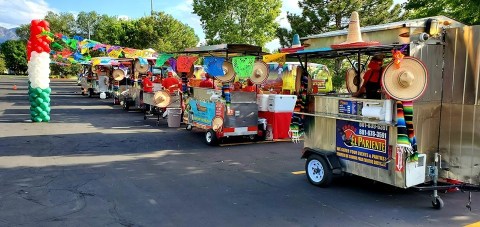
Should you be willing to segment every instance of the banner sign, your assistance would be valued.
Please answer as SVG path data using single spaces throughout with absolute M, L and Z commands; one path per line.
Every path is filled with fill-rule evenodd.
M 193 122 L 197 124 L 199 124 L 210 127 L 212 126 L 212 121 L 216 114 L 216 106 L 214 102 L 201 101 L 192 99 L 191 98 L 189 103 L 193 114 Z
M 388 126 L 340 120 L 336 120 L 336 153 L 339 158 L 356 162 L 384 169 L 388 169 L 388 163 L 385 162 L 388 160 L 389 153 L 388 134 L 389 136 Z

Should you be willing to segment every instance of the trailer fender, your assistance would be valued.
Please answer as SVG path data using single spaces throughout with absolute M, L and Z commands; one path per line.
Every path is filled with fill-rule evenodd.
M 331 170 L 333 170 L 333 173 L 338 174 L 342 173 L 342 166 L 338 156 L 337 156 L 335 152 L 322 150 L 317 149 L 313 149 L 307 147 L 303 149 L 303 153 L 301 157 L 303 159 L 307 159 L 310 155 L 315 154 L 316 154 L 324 158 Z

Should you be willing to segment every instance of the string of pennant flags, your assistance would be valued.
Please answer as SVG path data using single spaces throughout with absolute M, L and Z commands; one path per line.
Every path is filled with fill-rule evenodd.
M 50 40 L 52 63 L 62 65 L 89 63 L 96 65 L 109 62 L 113 59 L 120 58 L 134 58 L 138 59 L 141 65 L 148 64 L 147 58 L 156 58 L 155 66 L 160 67 L 168 62 L 171 68 L 179 72 L 188 72 L 196 61 L 197 57 L 181 55 L 175 58 L 173 54 L 163 53 L 159 54 L 154 49 L 143 49 L 143 50 L 113 45 L 105 44 L 78 36 L 69 37 L 60 33 L 54 33 L 43 30 L 37 37 L 43 36 Z M 234 70 L 239 78 L 246 78 L 252 75 L 256 56 L 241 56 L 239 57 L 233 57 L 231 61 Z M 216 57 L 204 57 L 204 68 L 206 72 L 213 76 L 224 76 L 224 71 L 222 67 L 226 58 Z M 261 59 L 266 63 L 275 62 L 282 65 L 286 62 L 286 53 L 274 53 L 276 54 L 264 55 Z M 97 51 L 105 53 L 105 58 L 91 58 L 90 51 Z
M 61 63 L 66 64 L 71 64 L 91 62 L 92 58 L 90 54 L 91 51 L 97 51 L 105 53 L 105 55 L 111 58 L 122 58 L 120 57 L 129 58 L 151 58 L 159 56 L 154 49 L 143 49 L 143 50 L 106 44 L 101 43 L 93 40 L 85 39 L 80 36 L 69 37 L 60 33 L 52 33 L 52 32 L 43 30 L 37 37 L 47 37 L 47 39 L 51 41 L 51 49 L 50 53 L 53 59 L 52 63 L 59 64 Z

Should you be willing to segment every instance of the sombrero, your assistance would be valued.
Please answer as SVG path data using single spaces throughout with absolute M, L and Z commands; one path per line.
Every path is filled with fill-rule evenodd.
M 229 82 L 233 80 L 235 76 L 234 68 L 233 67 L 232 63 L 225 61 L 222 66 L 222 68 L 224 72 L 224 76 L 220 76 L 214 77 L 218 80 L 222 82 Z
M 360 72 L 360 76 L 357 76 L 357 73 L 355 69 L 353 68 L 349 68 L 346 73 L 346 77 L 345 79 L 346 83 L 346 87 L 349 93 L 353 93 L 357 92 L 359 87 L 363 84 L 363 77 L 365 73 L 365 71 Z
M 141 65 L 139 60 L 138 59 L 135 61 L 135 65 L 134 66 L 136 71 L 143 74 L 144 73 L 146 73 L 149 69 L 149 64 L 147 64 Z
M 224 124 L 223 118 L 219 116 L 217 116 L 213 118 L 212 123 L 212 129 L 215 131 L 220 131 L 223 126 L 223 122 Z
M 153 98 L 153 102 L 154 102 L 156 107 L 158 107 L 163 108 L 169 106 L 172 100 L 170 94 L 166 91 L 156 91 Z
M 380 43 L 375 41 L 368 41 L 370 42 L 363 41 L 360 29 L 360 22 L 358 13 L 355 10 L 351 15 L 348 29 L 347 40 L 344 42 L 339 44 L 335 44 L 331 45 L 332 50 L 333 49 L 338 49 L 355 48 L 359 48 L 371 46 L 375 46 L 380 45 Z
M 412 57 L 406 57 L 402 60 L 399 68 L 395 66 L 394 62 L 387 65 L 382 76 L 382 85 L 386 93 L 394 99 L 401 101 L 412 101 L 418 99 L 423 93 L 426 89 L 428 80 L 428 74 L 427 70 L 425 66 L 419 59 Z
M 293 38 L 292 45 L 290 48 L 281 48 L 280 51 L 282 53 L 294 53 L 298 51 L 304 50 L 304 48 L 301 44 L 300 42 L 300 38 L 298 34 L 295 34 Z
M 254 64 L 253 73 L 251 77 L 250 75 L 250 80 L 255 84 L 262 84 L 268 78 L 269 72 L 269 68 L 267 64 L 266 64 L 262 61 L 256 61 Z
M 115 69 L 112 73 L 112 78 L 113 76 L 114 80 L 119 81 L 125 78 L 126 74 L 126 71 L 125 71 L 121 69 Z

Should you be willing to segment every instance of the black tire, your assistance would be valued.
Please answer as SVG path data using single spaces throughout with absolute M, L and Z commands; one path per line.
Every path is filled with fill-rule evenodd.
M 123 105 L 123 109 L 127 111 L 128 111 L 130 107 L 129 102 L 127 99 L 125 99 Z
M 442 209 L 444 205 L 444 204 L 443 200 L 439 197 L 436 197 L 434 201 L 432 201 L 432 204 L 433 208 L 437 209 L 438 210 Z
M 262 131 L 262 135 L 258 135 L 257 133 L 256 138 L 256 140 L 259 141 L 265 141 L 266 139 L 266 135 L 267 131 L 265 130 L 260 130 Z
M 218 139 L 216 135 L 216 132 L 211 129 L 209 129 L 205 134 L 205 141 L 207 145 L 214 146 L 218 144 Z
M 305 165 L 305 169 L 307 177 L 310 183 L 316 186 L 323 187 L 327 187 L 330 185 L 333 178 L 333 175 L 332 171 L 325 160 L 325 159 L 315 154 L 311 154 L 308 158 Z

